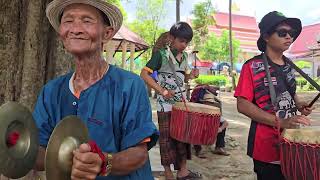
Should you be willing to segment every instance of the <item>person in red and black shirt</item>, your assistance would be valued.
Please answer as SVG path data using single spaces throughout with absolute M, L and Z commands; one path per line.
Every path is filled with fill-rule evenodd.
M 276 95 L 276 108 L 272 105 L 269 91 L 269 87 L 263 60 L 262 54 L 254 57 L 246 62 L 243 67 L 240 76 L 239 82 L 234 95 L 237 99 L 237 105 L 238 111 L 252 119 L 249 133 L 247 154 L 253 158 L 254 166 L 254 170 L 259 180 L 282 180 L 284 178 L 281 172 L 279 153 L 279 144 L 277 127 L 278 121 L 281 129 L 288 128 L 297 128 L 301 124 L 306 125 L 310 125 L 310 121 L 306 116 L 310 114 L 313 108 L 310 108 L 306 102 L 300 100 L 296 94 L 296 83 L 292 67 L 286 62 L 287 58 L 283 54 L 300 34 L 302 28 L 300 19 L 294 18 L 287 18 L 281 12 L 273 11 L 264 16 L 259 24 L 260 33 L 260 37 L 257 43 L 259 50 L 263 52 L 267 57 L 272 83 L 275 89 Z M 301 115 L 297 114 L 299 110 Z

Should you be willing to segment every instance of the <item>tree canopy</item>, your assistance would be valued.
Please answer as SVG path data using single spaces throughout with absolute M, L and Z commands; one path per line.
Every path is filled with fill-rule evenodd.
M 136 3 L 136 19 L 132 22 L 128 23 L 128 25 L 131 30 L 139 35 L 144 38 L 144 39 L 149 45 L 153 46 L 155 42 L 160 34 L 166 31 L 165 29 L 160 26 L 160 25 L 163 19 L 164 20 L 167 13 L 166 8 L 165 9 L 166 2 L 171 1 L 169 0 L 137 0 Z M 152 47 L 140 58 L 145 62 L 150 59 L 151 55 L 151 51 Z
M 221 60 L 226 62 L 229 57 L 229 30 L 223 30 L 219 38 L 214 33 L 210 33 L 208 28 L 210 25 L 214 25 L 215 22 L 213 16 L 215 10 L 212 5 L 211 0 L 206 0 L 196 4 L 194 7 L 192 12 L 195 18 L 192 21 L 192 25 L 194 32 L 194 36 L 193 41 L 194 49 L 199 50 L 200 59 L 204 59 L 214 61 Z M 234 59 L 236 60 L 238 57 L 240 49 L 239 50 L 240 41 L 234 38 L 232 39 Z
M 214 9 L 212 5 L 211 0 L 207 0 L 203 2 L 201 2 L 199 3 L 194 6 L 192 13 L 194 15 L 194 19 L 192 21 L 192 25 L 194 32 L 194 36 L 193 41 L 195 50 L 196 48 L 197 50 L 203 40 L 207 38 L 208 34 L 208 26 L 213 24 L 214 22 L 214 20 L 212 16 L 214 12 Z
M 227 30 L 223 30 L 220 37 L 217 37 L 214 33 L 210 33 L 207 39 L 201 47 L 201 50 L 199 54 L 201 59 L 204 59 L 214 61 L 219 61 L 217 60 L 224 61 L 228 61 L 230 52 L 229 47 L 229 31 Z M 234 61 L 236 61 L 238 57 L 240 51 L 239 44 L 240 46 L 240 41 L 234 38 L 232 38 Z

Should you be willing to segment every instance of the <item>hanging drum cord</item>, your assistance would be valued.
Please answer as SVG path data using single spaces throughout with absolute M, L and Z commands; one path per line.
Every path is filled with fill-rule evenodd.
M 168 60 L 170 68 L 173 73 L 176 83 L 181 95 L 182 99 L 182 100 L 184 103 L 186 110 L 187 112 L 188 110 L 186 103 L 186 100 L 183 95 L 181 88 L 178 84 L 178 79 L 176 73 L 175 66 L 174 68 L 173 60 L 175 60 L 175 58 L 170 49 L 168 45 L 166 48 L 168 53 Z

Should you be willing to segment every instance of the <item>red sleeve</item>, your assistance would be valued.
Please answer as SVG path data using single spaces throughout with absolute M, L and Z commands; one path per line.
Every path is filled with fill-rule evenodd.
M 250 63 L 245 63 L 247 64 L 244 64 L 241 71 L 240 76 L 237 87 L 236 88 L 234 96 L 237 97 L 242 97 L 248 100 L 248 101 L 252 101 L 254 97 L 254 91 L 252 75 L 251 67 Z

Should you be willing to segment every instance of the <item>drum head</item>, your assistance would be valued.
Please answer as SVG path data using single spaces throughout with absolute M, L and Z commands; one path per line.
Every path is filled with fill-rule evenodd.
M 76 116 L 70 116 L 66 117 L 58 123 L 50 137 L 46 152 L 45 159 L 45 167 L 47 180 L 71 180 L 71 172 L 73 156 L 73 150 L 79 147 L 82 143 L 86 143 L 89 139 L 89 135 L 88 130 L 84 123 Z
M 212 106 L 203 104 L 190 102 L 186 102 L 187 107 L 189 112 L 196 112 L 200 113 L 216 115 L 220 115 L 221 113 L 219 108 Z M 184 102 L 178 102 L 174 104 L 173 108 L 186 111 L 186 110 Z
M 308 127 L 305 127 L 297 129 L 285 129 L 282 133 L 283 138 L 292 142 L 298 143 L 311 144 L 320 144 L 320 127 L 318 126 L 312 126 Z
M 2 174 L 9 178 L 15 179 L 20 178 L 24 176 L 33 168 L 36 161 L 38 150 L 38 131 L 32 115 L 30 111 L 25 107 L 15 102 L 9 102 L 0 106 L 0 174 Z M 16 144 L 12 147 L 8 147 L 7 142 L 8 135 L 14 132 L 19 133 L 19 138 Z

